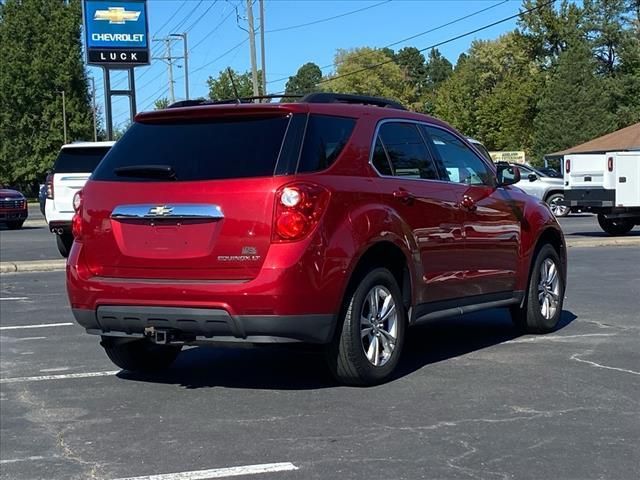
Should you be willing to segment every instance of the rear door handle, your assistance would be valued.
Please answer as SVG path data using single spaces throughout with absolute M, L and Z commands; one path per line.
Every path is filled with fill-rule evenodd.
M 403 188 L 401 188 L 393 192 L 394 199 L 395 198 L 405 203 L 408 203 L 415 199 L 415 197 L 412 193 L 407 190 Z
M 464 195 L 459 205 L 460 208 L 471 212 L 476 210 L 477 206 L 475 200 L 471 197 L 467 195 Z

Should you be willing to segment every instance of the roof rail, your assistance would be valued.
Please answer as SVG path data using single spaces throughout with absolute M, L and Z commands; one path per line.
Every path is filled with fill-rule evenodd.
M 303 103 L 339 103 L 358 104 L 373 105 L 382 107 L 406 110 L 404 106 L 398 102 L 381 97 L 349 94 L 319 92 L 309 94 L 303 97 L 301 101 Z

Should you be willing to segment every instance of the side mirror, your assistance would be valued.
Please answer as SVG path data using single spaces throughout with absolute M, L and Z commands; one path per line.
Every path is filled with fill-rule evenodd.
M 497 186 L 502 187 L 514 184 L 520 181 L 521 178 L 520 171 L 517 167 L 506 164 L 497 165 Z
M 538 178 L 536 174 L 532 173 L 531 172 L 528 176 L 528 180 L 531 182 L 533 182 L 537 180 Z

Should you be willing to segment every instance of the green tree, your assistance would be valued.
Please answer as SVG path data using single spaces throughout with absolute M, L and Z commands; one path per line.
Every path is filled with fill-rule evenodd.
M 541 80 L 538 69 L 533 61 L 529 58 L 520 36 L 512 32 L 492 41 L 474 41 L 467 55 L 461 56 L 452 74 L 436 89 L 434 105 L 436 115 L 444 119 L 466 134 L 473 136 L 484 142 L 490 150 L 524 150 L 531 153 L 533 132 L 532 124 L 536 114 L 536 100 Z
M 557 67 L 546 85 L 538 106 L 539 112 L 534 121 L 534 151 L 540 156 L 564 149 L 592 139 L 615 130 L 617 125 L 615 117 L 609 110 L 609 99 L 603 93 L 606 89 L 606 83 L 601 77 L 594 75 L 597 65 L 587 42 L 582 41 L 559 55 Z
M 170 104 L 170 100 L 166 97 L 162 97 L 154 101 L 154 108 L 155 110 L 159 110 L 166 109 Z
M 334 62 L 337 66 L 336 71 L 323 80 L 322 89 L 338 93 L 349 93 L 380 96 L 399 101 L 407 104 L 411 102 L 411 96 L 401 68 L 387 54 L 380 50 L 364 47 L 351 50 L 338 50 L 335 56 Z
M 301 95 L 314 92 L 319 90 L 318 84 L 322 79 L 322 72 L 318 65 L 312 62 L 308 62 L 298 69 L 297 73 L 293 76 L 290 77 L 285 87 L 285 95 L 292 95 L 296 94 Z M 283 97 L 283 100 L 288 100 L 292 97 Z
M 236 94 L 234 88 L 234 84 L 239 97 L 253 97 L 252 75 L 250 71 L 243 73 L 236 72 L 232 69 L 225 69 L 219 73 L 218 78 L 210 77 L 207 81 L 209 88 L 209 97 L 213 100 L 223 100 L 236 98 Z M 263 95 L 261 78 L 262 76 L 261 71 L 258 71 L 259 94 Z
M 79 0 L 65 2 L 58 0 L 6 0 L 0 7 L 0 183 L 16 184 L 24 188 L 42 181 L 46 171 L 50 168 L 63 141 L 62 91 L 65 92 L 68 141 L 93 139 L 92 117 L 87 85 L 87 79 L 83 64 L 81 38 L 81 5 Z

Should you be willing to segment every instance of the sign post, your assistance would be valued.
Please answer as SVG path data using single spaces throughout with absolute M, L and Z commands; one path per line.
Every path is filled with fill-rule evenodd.
M 149 65 L 150 59 L 150 47 L 148 37 L 148 26 L 146 0 L 83 0 L 83 12 L 87 57 L 87 64 L 103 67 L 104 76 L 105 98 L 105 111 L 107 127 L 107 136 L 110 141 L 113 137 L 112 96 L 129 96 L 131 122 L 136 112 L 136 94 L 135 89 L 134 66 Z M 127 89 L 112 90 L 110 74 L 111 70 L 123 70 L 127 71 L 128 82 Z

